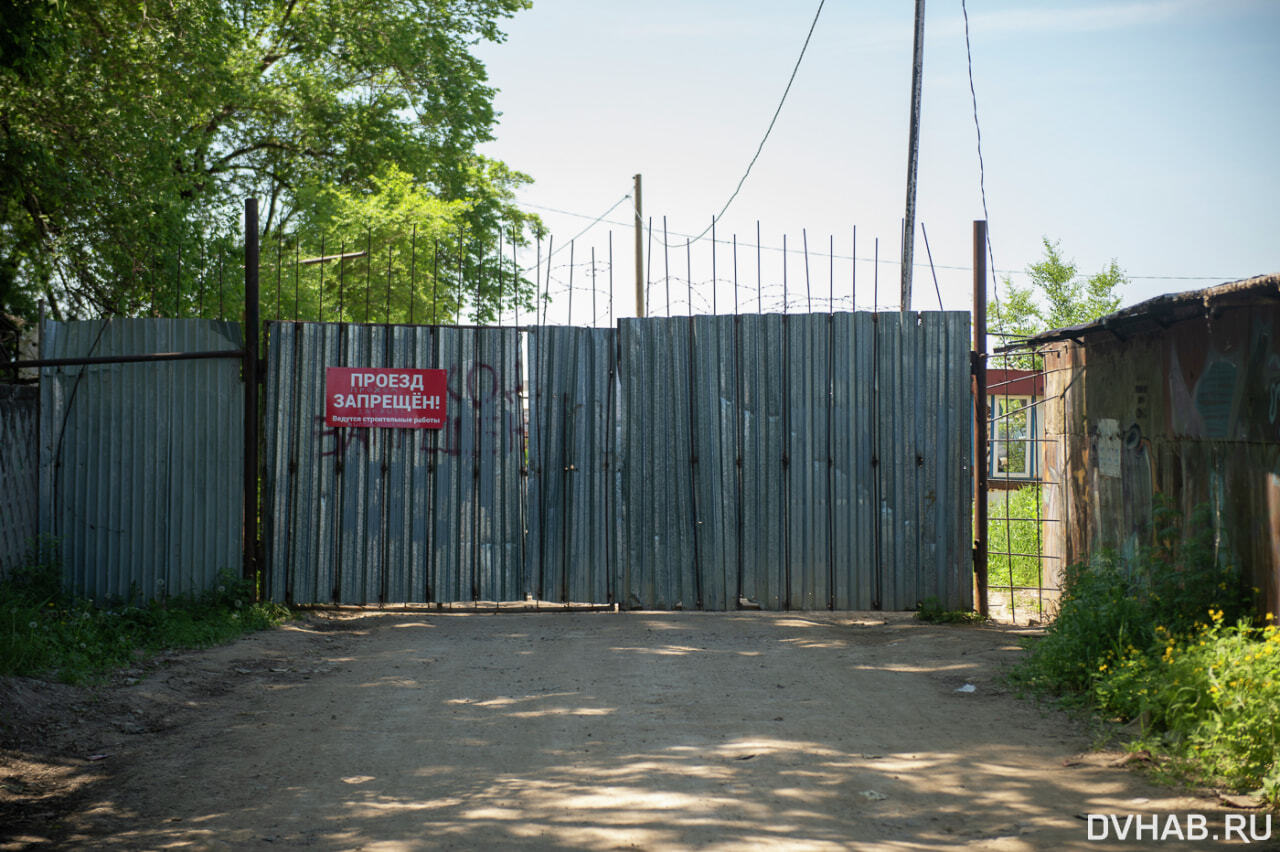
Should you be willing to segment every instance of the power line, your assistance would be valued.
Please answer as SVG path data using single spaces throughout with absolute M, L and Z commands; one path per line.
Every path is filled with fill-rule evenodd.
M 825 2 L 825 0 L 820 0 L 803 45 L 789 78 L 783 93 L 770 122 L 755 152 L 733 192 L 725 203 L 718 215 L 712 218 L 712 222 L 723 217 L 728 208 L 737 197 L 759 156 L 774 127 L 789 93 L 814 31 Z M 699 241 L 711 230 L 711 224 L 692 241 Z
M 976 134 L 979 169 L 979 180 L 984 219 L 989 224 L 989 216 L 985 191 L 985 173 L 980 125 L 978 115 L 978 108 L 973 76 L 973 68 L 966 0 L 961 0 L 964 26 L 968 75 Z M 992 291 L 995 303 L 998 322 L 1000 315 L 997 272 L 988 228 L 986 242 L 986 246 L 993 277 Z
M 568 241 L 567 245 L 572 246 L 575 241 L 589 231 L 597 224 L 604 220 L 616 208 L 625 201 L 632 197 L 630 194 L 625 194 L 603 213 L 593 219 L 594 220 Z M 561 247 L 548 255 L 548 261 L 556 254 L 564 249 L 565 243 Z M 580 216 L 582 214 L 575 214 L 557 210 L 556 212 L 569 215 Z M 527 271 L 533 267 L 525 267 L 523 271 Z M 524 205 L 530 207 L 537 207 L 537 205 Z M 538 208 L 541 209 L 551 209 L 549 208 Z M 582 218 L 588 218 L 583 215 Z

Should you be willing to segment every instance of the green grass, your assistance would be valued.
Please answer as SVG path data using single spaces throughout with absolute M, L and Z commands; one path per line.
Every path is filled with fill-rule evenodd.
M 1271 614 L 1263 625 L 1251 618 L 1251 597 L 1238 570 L 1215 560 L 1212 528 L 1206 510 L 1197 510 L 1186 524 L 1168 505 L 1159 504 L 1155 512 L 1153 542 L 1130 560 L 1108 553 L 1066 571 L 1060 613 L 1041 639 L 1033 640 L 1032 654 L 1009 677 L 1016 686 L 1089 708 L 1109 722 L 1141 721 L 1141 733 L 1133 744 L 1164 756 L 1164 768 L 1185 779 L 1215 783 L 1238 791 L 1257 792 L 1280 804 L 1280 637 Z
M 1041 486 L 1029 485 L 1015 491 L 991 491 L 988 509 L 988 549 L 992 554 L 988 561 L 988 588 L 1030 587 L 1035 588 L 1041 587 L 1041 563 L 1039 555 L 1042 547 L 1038 504 L 1041 498 Z
M 114 669 L 134 664 L 138 659 L 163 650 L 207 647 L 224 643 L 243 634 L 275 626 L 290 617 L 288 609 L 276 604 L 254 602 L 253 583 L 225 574 L 215 587 L 202 595 L 176 597 L 144 603 L 115 602 L 102 606 L 68 595 L 62 589 L 60 571 L 48 545 L 43 547 L 22 567 L 0 582 L 0 676 L 28 676 L 74 683 L 92 682 Z

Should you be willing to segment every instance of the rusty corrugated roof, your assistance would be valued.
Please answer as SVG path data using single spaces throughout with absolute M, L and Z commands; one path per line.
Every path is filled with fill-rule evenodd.
M 997 348 L 996 352 L 1015 350 L 1063 340 L 1078 340 L 1094 334 L 1107 333 L 1123 338 L 1142 333 L 1162 330 L 1177 322 L 1212 315 L 1227 308 L 1248 306 L 1280 300 L 1280 272 L 1230 282 L 1199 290 L 1164 294 L 1083 324 L 1045 331 L 1028 339 Z

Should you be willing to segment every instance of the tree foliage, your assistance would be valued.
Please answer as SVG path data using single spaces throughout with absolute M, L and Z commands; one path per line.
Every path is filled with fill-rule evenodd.
M 1083 280 L 1078 277 L 1078 268 L 1074 261 L 1064 260 L 1058 243 L 1043 237 L 1044 259 L 1026 267 L 1030 283 L 1022 288 L 1005 278 L 1003 298 L 988 305 L 988 328 L 1010 339 L 1027 338 L 1049 329 L 1073 326 L 1093 320 L 1112 312 L 1119 306 L 1120 298 L 1116 291 L 1129 282 L 1115 259 L 1101 271 Z
M 325 231 L 346 222 L 391 186 L 435 203 L 420 205 L 421 229 L 466 233 L 469 253 L 479 259 L 497 250 L 498 231 L 520 240 L 531 219 L 514 207 L 514 189 L 529 178 L 476 152 L 492 136 L 496 118 L 483 64 L 470 53 L 474 43 L 503 39 L 498 22 L 530 4 L 525 0 L 103 0 L 17 0 L 0 22 L 0 164 L 0 308 L 27 315 L 40 295 L 57 310 L 79 314 L 151 312 L 194 298 L 202 271 L 191 259 L 222 250 L 217 236 L 236 232 L 243 197 L 261 198 L 264 236 Z

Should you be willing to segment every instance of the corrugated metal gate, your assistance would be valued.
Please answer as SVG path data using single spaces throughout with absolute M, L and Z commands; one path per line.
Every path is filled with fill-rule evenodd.
M 520 337 L 515 329 L 270 323 L 265 510 L 270 595 L 277 600 L 435 602 L 535 599 L 652 608 L 909 609 L 931 595 L 953 608 L 971 607 L 969 317 L 966 313 L 705 316 L 621 320 L 618 329 L 529 328 L 528 478 L 519 476 L 524 461 Z M 385 366 L 449 369 L 452 406 L 448 430 L 325 429 L 322 419 L 324 366 Z
M 769 609 L 909 609 L 931 595 L 956 608 L 971 606 L 968 461 L 970 433 L 967 313 L 724 316 L 621 321 L 622 474 L 623 492 L 622 588 L 628 606 L 722 610 L 751 604 Z
M 507 601 L 524 598 L 522 467 L 523 458 L 522 387 L 518 331 L 511 329 L 270 322 L 268 328 L 266 415 L 267 471 L 263 507 L 268 595 L 277 601 L 350 603 L 389 602 Z M 430 368 L 448 370 L 448 424 L 443 430 L 327 428 L 324 423 L 325 368 L 329 366 Z
M 617 440 L 616 337 L 614 330 L 546 326 L 529 330 L 530 367 L 533 378 L 529 422 L 529 531 L 527 543 L 530 571 L 530 594 L 541 600 L 605 604 L 617 599 L 620 580 L 617 546 L 619 533 Z

